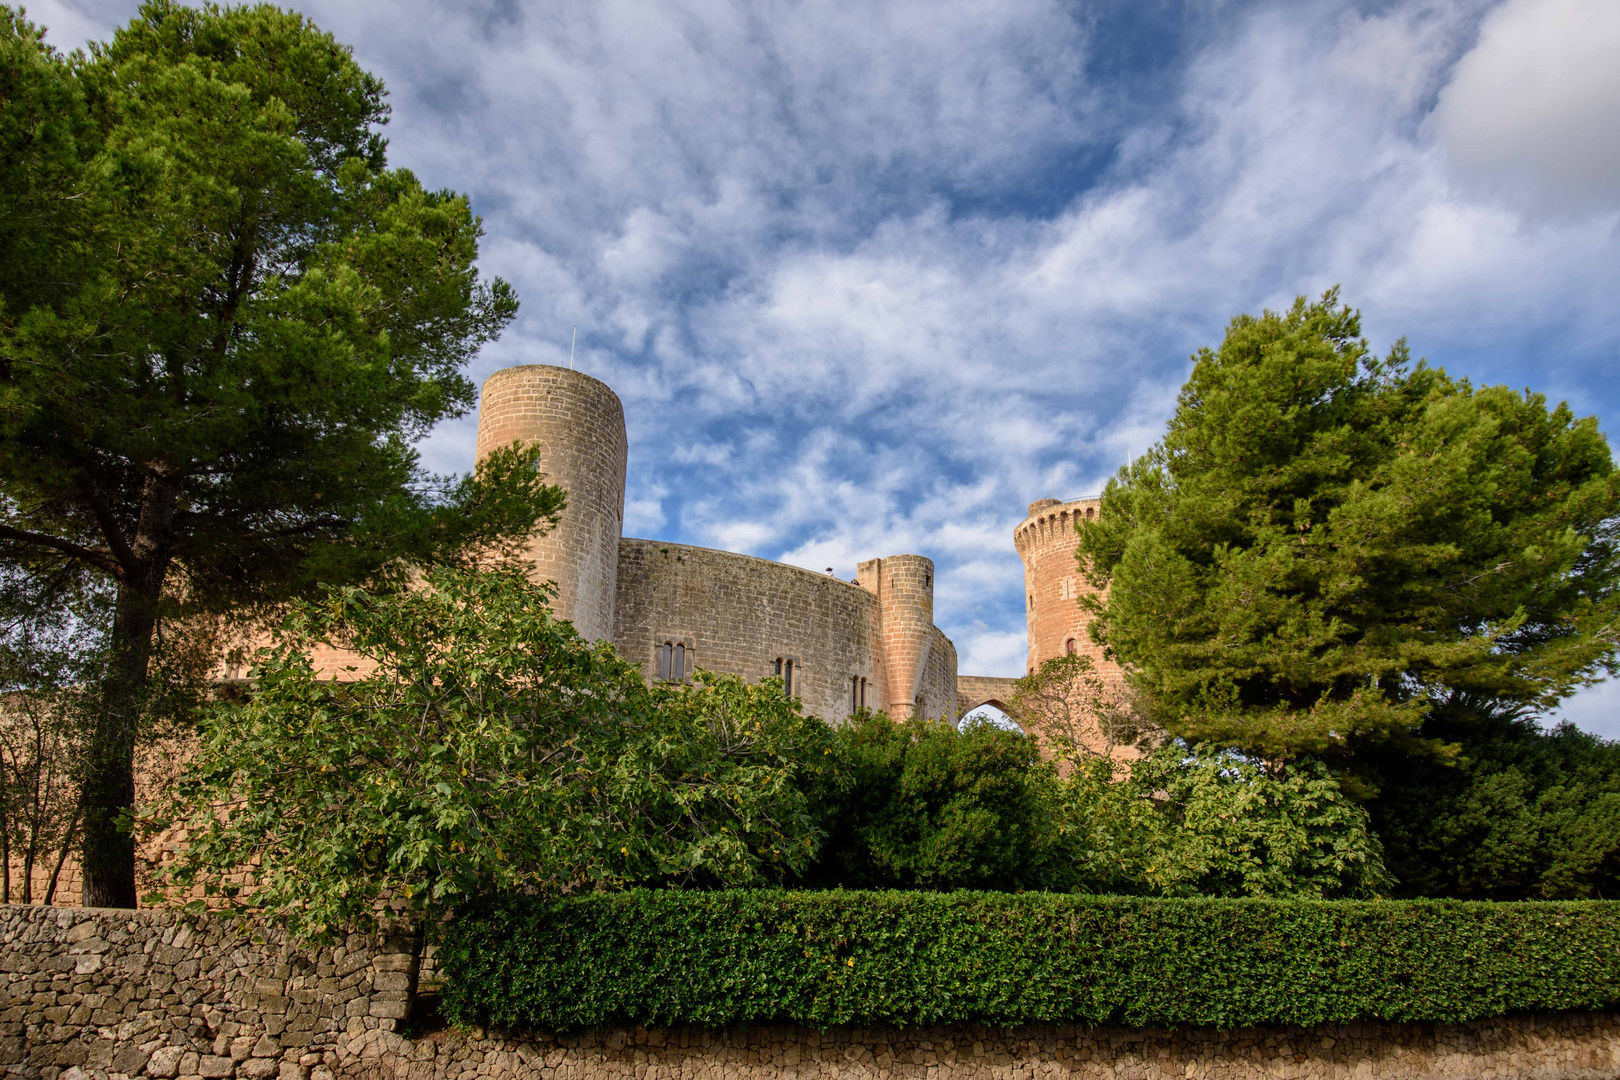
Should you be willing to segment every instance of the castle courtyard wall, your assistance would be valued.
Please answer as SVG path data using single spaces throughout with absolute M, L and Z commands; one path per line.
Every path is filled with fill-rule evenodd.
M 793 566 L 729 552 L 665 542 L 625 538 L 620 544 L 615 647 L 651 679 L 656 673 L 654 649 L 666 642 L 685 644 L 687 675 L 697 667 L 741 675 L 752 681 L 774 674 L 777 658 L 794 660 L 794 692 L 809 713 L 836 723 L 850 714 L 850 678 L 867 678 L 869 706 L 885 705 L 875 699 L 882 682 L 881 655 L 875 644 L 876 597 L 848 581 Z
M 571 1035 L 445 1030 L 421 1013 L 419 943 L 412 935 L 350 936 L 323 948 L 300 947 L 272 927 L 168 911 L 0 907 L 0 1075 L 26 1080 L 338 1080 L 820 1080 L 1248 1080 L 1414 1080 L 1418 1078 L 1514 1078 L 1518 1080 L 1595 1080 L 1620 1076 L 1620 1015 L 1604 1013 L 1514 1017 L 1463 1024 L 1367 1023 L 1305 1027 L 1164 1030 L 1044 1025 L 1002 1030 L 961 1023 L 909 1029 L 843 1028 L 821 1031 L 771 1023 L 733 1030 L 613 1028 Z

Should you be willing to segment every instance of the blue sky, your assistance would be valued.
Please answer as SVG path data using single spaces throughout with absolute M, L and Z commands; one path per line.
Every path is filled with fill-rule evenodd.
M 852 573 L 858 558 L 918 551 L 938 564 L 937 615 L 970 674 L 1020 674 L 1024 652 L 1021 574 L 1010 534 L 1031 498 L 1091 494 L 1122 461 L 1157 440 L 1195 347 L 1217 343 L 1227 319 L 1340 283 L 1378 350 L 1405 334 L 1417 354 L 1480 381 L 1531 387 L 1604 419 L 1620 415 L 1620 46 L 1620 4 L 1605 0 L 1312 3 L 1006 0 L 857 2 L 345 2 L 295 4 L 347 43 L 392 89 L 392 161 L 470 195 L 488 230 L 483 265 L 514 283 L 524 304 L 517 324 L 476 362 L 475 377 L 514 362 L 567 363 L 571 329 L 579 326 L 578 367 L 608 381 L 624 399 L 632 446 L 626 531 Z M 107 35 L 135 6 L 106 0 L 49 0 L 29 7 L 60 47 Z M 440 472 L 469 468 L 475 427 L 470 419 L 437 429 L 423 450 Z M 1590 729 L 1620 738 L 1620 695 L 1603 686 L 1569 703 L 1565 713 Z

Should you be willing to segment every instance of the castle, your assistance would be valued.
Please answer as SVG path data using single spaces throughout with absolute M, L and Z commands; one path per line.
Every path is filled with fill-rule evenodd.
M 546 365 L 522 365 L 498 370 L 484 382 L 478 420 L 477 454 L 518 441 L 540 447 L 540 466 L 549 481 L 567 490 L 567 506 L 557 527 L 533 540 L 527 553 L 539 578 L 557 582 L 556 611 L 589 639 L 608 641 L 650 679 L 685 679 L 698 667 L 756 679 L 774 675 L 815 715 L 835 721 L 862 707 L 885 710 L 896 719 L 957 717 L 985 703 L 1002 707 L 1011 694 L 1013 679 L 959 675 L 955 646 L 934 623 L 934 565 L 918 553 L 890 555 L 861 562 L 853 581 L 741 554 L 622 535 L 628 444 L 622 402 L 606 384 L 579 371 Z M 1030 671 L 1052 656 L 1084 650 L 1104 664 L 1086 632 L 1078 597 L 1089 588 L 1075 570 L 1075 522 L 1097 515 L 1097 499 L 1034 502 L 1013 537 L 1025 566 Z M 338 670 L 353 657 L 316 656 L 317 667 Z

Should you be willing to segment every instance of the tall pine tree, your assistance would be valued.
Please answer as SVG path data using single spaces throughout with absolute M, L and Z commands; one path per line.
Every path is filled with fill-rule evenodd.
M 541 483 L 531 455 L 512 448 L 457 483 L 427 477 L 410 445 L 437 421 L 466 411 L 475 395 L 461 368 L 514 317 L 517 301 L 505 282 L 481 280 L 475 266 L 481 226 L 462 195 L 425 189 L 408 171 L 386 166 L 384 86 L 355 63 L 348 49 L 298 15 L 267 6 L 192 9 L 154 0 L 108 42 L 69 57 L 52 50 L 18 11 L 0 7 L 0 559 L 45 586 L 100 575 L 113 597 L 108 668 L 82 792 L 84 903 L 134 906 L 134 843 L 119 821 L 133 802 L 132 748 L 140 726 L 156 632 L 175 610 L 242 610 L 329 583 L 402 576 L 408 564 L 452 560 L 480 547 L 510 545 L 559 510 L 562 493 Z
M 1404 341 L 1382 359 L 1370 353 L 1355 313 L 1332 291 L 1313 304 L 1300 297 L 1289 311 L 1235 318 L 1218 350 L 1200 350 L 1163 442 L 1107 485 L 1098 522 L 1083 527 L 1077 548 L 1082 569 L 1110 592 L 1095 608 L 1094 632 L 1131 671 L 1159 721 L 1173 732 L 1281 759 L 1300 752 L 1343 756 L 1363 740 L 1423 744 L 1416 733 L 1430 704 L 1465 692 L 1541 708 L 1612 669 L 1615 662 L 1620 555 L 1615 532 L 1620 480 L 1597 422 L 1527 391 L 1475 386 L 1409 358 Z

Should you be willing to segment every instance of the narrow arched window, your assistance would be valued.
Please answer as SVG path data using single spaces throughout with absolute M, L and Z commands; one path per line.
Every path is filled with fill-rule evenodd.
M 860 679 L 860 707 L 866 707 L 866 695 L 867 681 L 864 677 Z
M 793 698 L 793 687 L 794 661 L 791 659 L 786 659 L 784 667 L 784 692 L 786 697 Z
M 665 641 L 655 648 L 655 662 L 656 677 L 657 681 L 683 681 L 686 676 L 687 666 L 687 650 L 685 644 Z
M 1076 655 L 1076 639 L 1072 638 L 1068 638 L 1065 643 L 1065 653 L 1068 655 Z

